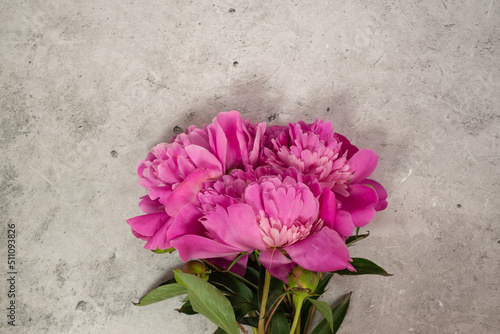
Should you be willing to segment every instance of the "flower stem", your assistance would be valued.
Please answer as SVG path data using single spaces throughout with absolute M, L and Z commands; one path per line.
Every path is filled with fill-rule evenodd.
M 314 305 L 313 304 L 311 307 L 311 310 L 307 320 L 307 324 L 306 322 L 304 333 L 307 333 L 312 320 L 312 319 L 315 309 Z
M 242 325 L 238 322 L 237 323 L 241 330 L 244 334 L 248 334 L 248 333 Z
M 270 272 L 266 270 L 265 273 L 265 277 L 263 289 L 263 293 L 261 301 L 261 306 L 259 318 L 258 330 L 258 334 L 264 334 L 265 328 L 265 321 L 266 305 L 268 297 L 271 278 Z
M 297 305 L 295 309 L 295 313 L 293 322 L 292 327 L 290 331 L 290 334 L 294 334 L 295 332 L 300 319 L 300 314 L 303 302 L 304 302 L 305 298 L 306 297 L 301 296 L 297 296 Z

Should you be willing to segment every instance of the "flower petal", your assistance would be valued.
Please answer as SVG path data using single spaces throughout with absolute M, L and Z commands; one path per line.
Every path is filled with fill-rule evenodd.
M 340 134 L 336 133 L 335 132 L 335 136 L 338 141 L 342 143 L 341 150 L 342 148 L 342 152 L 346 152 L 347 150 L 347 154 L 346 158 L 349 159 L 356 153 L 360 150 L 356 147 L 357 146 L 352 145 L 348 139 L 344 136 Z
M 220 161 L 210 152 L 206 149 L 200 146 L 194 145 L 190 145 L 185 148 L 186 152 L 191 160 L 195 163 L 196 167 L 200 168 L 201 167 L 209 169 L 218 170 L 222 171 L 222 165 Z
M 201 190 L 202 184 L 208 180 L 215 179 L 223 175 L 220 170 L 215 170 L 204 168 L 198 168 L 192 173 L 178 186 L 174 190 L 167 199 L 165 205 L 165 210 L 170 216 L 175 217 L 182 208 L 187 204 L 195 200 L 197 193 Z
M 198 208 L 191 203 L 182 208 L 175 218 L 170 227 L 167 233 L 168 239 L 171 240 L 175 239 L 187 234 L 202 235 L 207 231 L 198 219 L 202 217 L 202 214 Z
M 185 235 L 177 239 L 171 241 L 172 246 L 177 249 L 183 262 L 186 262 L 192 259 L 198 259 L 213 258 L 231 256 L 235 256 L 239 254 L 240 250 L 234 247 L 223 244 L 215 240 L 196 235 Z
M 169 218 L 168 214 L 164 212 L 160 212 L 156 213 L 152 213 L 131 218 L 126 221 L 131 226 L 132 230 L 141 235 L 147 237 L 151 237 L 162 225 L 166 223 Z
M 157 248 L 162 249 L 167 249 L 172 247 L 167 237 L 167 232 L 173 220 L 171 217 L 159 230 L 155 232 L 151 238 L 148 241 L 144 247 L 146 249 L 156 250 Z
M 353 155 L 353 157 L 347 162 L 350 171 L 354 172 L 351 180 L 351 184 L 359 183 L 359 181 L 366 179 L 375 169 L 377 165 L 378 160 L 378 156 L 373 150 L 369 149 L 362 149 Z
M 266 130 L 266 124 L 267 123 L 263 122 L 262 123 L 258 123 L 256 126 L 256 132 L 254 142 L 250 152 L 249 153 L 249 162 L 252 166 L 257 167 L 258 161 L 260 157 L 261 152 L 261 148 L 263 140 L 263 136 Z
M 337 208 L 337 202 L 334 193 L 328 188 L 324 188 L 322 193 L 321 200 L 320 218 L 324 221 L 329 228 L 334 228 L 336 221 L 335 223 Z
M 376 190 L 378 197 L 378 203 L 375 207 L 376 212 L 377 211 L 381 211 L 385 209 L 387 207 L 388 203 L 386 200 L 388 196 L 387 192 L 383 186 L 379 183 L 373 180 L 369 179 L 366 179 L 360 182 L 360 183 L 371 186 Z
M 226 163 L 227 143 L 227 139 L 224 134 L 223 130 L 218 126 L 212 124 L 207 127 L 209 134 L 209 141 L 211 150 L 216 153 L 218 159 L 222 164 L 222 168 L 225 172 L 227 169 Z
M 236 111 L 219 113 L 214 120 L 215 125 L 222 130 L 227 142 L 226 153 L 226 166 L 227 170 L 244 166 L 244 164 L 248 164 L 248 150 L 246 140 L 244 137 L 243 126 L 240 113 Z
M 215 211 L 209 213 L 204 217 L 200 219 L 203 224 L 213 237 L 228 245 L 230 245 L 242 251 L 252 251 L 258 249 L 265 249 L 265 245 L 262 238 L 256 219 L 255 213 L 249 205 L 241 203 L 228 206 L 227 211 L 223 207 L 217 206 Z
M 295 264 L 295 263 L 284 255 L 280 249 L 272 248 L 274 249 L 267 249 L 261 252 L 259 256 L 259 262 L 269 271 L 271 275 L 280 279 L 285 282 L 286 282 L 288 274 L 291 270 Z
M 142 197 L 141 196 L 141 200 L 139 204 L 140 209 L 145 213 L 153 213 L 164 212 L 164 206 L 157 200 L 153 200 L 147 195 Z
M 353 222 L 356 227 L 363 227 L 371 221 L 376 214 L 375 207 L 378 203 L 378 197 L 376 191 L 369 186 L 361 184 L 355 184 L 348 187 L 349 197 L 338 197 L 342 204 L 342 209 L 350 213 Z
M 345 240 L 348 237 L 352 235 L 355 226 L 353 222 L 352 218 L 349 212 L 342 210 L 337 210 L 334 227 L 333 228 L 339 235 L 339 236 Z
M 308 238 L 286 247 L 284 249 L 290 256 L 292 260 L 302 267 L 311 271 L 326 272 L 345 269 L 354 270 L 349 261 L 351 261 L 348 249 L 344 242 L 335 231 L 325 227 L 316 233 L 312 234 Z
M 252 207 L 255 212 L 257 214 L 260 210 L 264 210 L 264 204 L 262 201 L 261 194 L 261 190 L 259 184 L 255 183 L 251 183 L 253 184 L 248 185 L 245 191 L 245 199 L 248 204 Z

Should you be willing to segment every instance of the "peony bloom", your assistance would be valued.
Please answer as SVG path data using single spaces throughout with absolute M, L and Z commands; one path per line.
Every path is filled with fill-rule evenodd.
M 266 162 L 272 166 L 285 169 L 292 167 L 304 174 L 309 174 L 314 176 L 325 186 L 340 194 L 347 195 L 347 186 L 352 174 L 347 163 L 347 152 L 342 152 L 342 143 L 336 139 L 330 122 L 325 122 L 316 120 L 313 124 L 308 125 L 303 122 L 291 123 L 281 131 L 272 131 L 270 135 L 275 138 L 270 138 L 268 145 L 264 150 L 264 154 L 267 159 Z
M 320 217 L 320 201 L 305 184 L 301 183 L 290 177 L 263 176 L 256 182 L 249 183 L 240 202 L 228 205 L 222 201 L 191 221 L 192 226 L 199 224 L 198 228 L 185 229 L 185 234 L 178 234 L 171 242 L 178 251 L 183 261 L 202 258 L 221 258 L 230 259 L 242 252 L 260 250 L 259 261 L 276 277 L 285 280 L 288 273 L 295 264 L 312 271 L 333 271 L 347 268 L 352 269 L 348 251 L 344 242 L 337 232 L 325 225 Z M 198 198 L 206 201 L 208 192 L 201 192 Z M 215 192 L 212 198 L 218 198 L 219 194 Z
M 328 197 L 328 209 L 323 210 L 323 215 L 330 226 L 338 232 L 344 239 L 352 234 L 354 227 L 363 227 L 373 219 L 375 212 L 385 209 L 387 194 L 384 188 L 377 182 L 367 179 L 375 169 L 379 158 L 376 153 L 368 148 L 360 150 L 349 142 L 344 136 L 334 133 L 331 123 L 318 120 L 311 124 L 307 124 L 301 121 L 297 123 L 290 123 L 288 127 L 277 127 L 266 132 L 266 144 L 264 150 L 264 160 L 273 167 L 287 170 L 291 168 L 299 173 L 316 178 L 325 189 L 330 189 L 332 193 L 325 192 L 323 196 Z
M 218 179 L 228 171 L 234 168 L 256 167 L 260 157 L 262 138 L 265 131 L 265 123 L 252 124 L 246 119 L 242 120 L 237 110 L 218 114 L 210 125 L 204 125 L 201 129 L 192 126 L 186 132 L 175 137 L 171 143 L 162 143 L 155 146 L 148 155 L 146 159 L 140 162 L 137 169 L 140 178 L 138 183 L 147 189 L 149 198 L 153 201 L 157 201 L 158 207 L 162 206 L 163 214 L 145 211 L 147 215 L 127 220 L 136 235 L 146 241 L 161 230 L 162 240 L 161 245 L 170 244 L 167 238 L 167 232 L 172 221 L 183 207 L 194 201 L 205 182 Z M 150 242 L 145 247 L 149 249 L 155 249 Z M 162 223 L 157 222 L 160 215 Z M 148 231 L 143 233 L 138 231 Z

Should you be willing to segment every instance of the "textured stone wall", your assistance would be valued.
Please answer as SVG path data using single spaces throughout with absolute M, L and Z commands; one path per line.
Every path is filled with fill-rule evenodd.
M 351 249 L 352 256 L 371 258 L 395 276 L 334 277 L 325 298 L 330 304 L 346 292 L 353 291 L 351 307 L 340 333 L 497 333 L 500 326 L 500 216 L 499 212 L 500 118 L 500 2 L 491 1 L 208 1 L 4 1 L 0 2 L 0 271 L 1 315 L 0 331 L 26 333 L 211 333 L 217 328 L 203 317 L 177 314 L 181 297 L 142 309 L 130 303 L 170 276 L 180 262 L 177 255 L 156 255 L 142 249 L 143 242 L 133 237 L 125 220 L 141 213 L 136 204 L 145 191 L 137 185 L 136 165 L 154 144 L 171 138 L 175 126 L 207 123 L 220 111 L 239 110 L 245 118 L 277 124 L 319 118 L 332 121 L 336 130 L 360 147 L 375 149 L 381 159 L 374 175 L 389 191 L 389 206 L 367 227 L 372 236 Z M 16 327 L 8 326 L 7 242 L 8 224 L 16 224 Z

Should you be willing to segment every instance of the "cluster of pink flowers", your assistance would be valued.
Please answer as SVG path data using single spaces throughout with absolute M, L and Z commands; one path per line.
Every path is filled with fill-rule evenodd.
M 368 178 L 377 166 L 378 155 L 370 149 L 359 149 L 341 135 L 334 133 L 331 123 L 318 120 L 311 124 L 300 122 L 282 126 L 266 126 L 265 122 L 254 124 L 248 119 L 242 119 L 237 110 L 218 114 L 211 123 L 199 128 L 192 126 L 183 133 L 175 136 L 171 142 L 158 144 L 138 166 L 139 184 L 148 190 L 148 195 L 143 197 L 139 205 L 144 214 L 127 220 L 135 236 L 147 241 L 145 248 L 153 250 L 175 248 L 184 262 L 193 259 L 208 259 L 221 266 L 227 266 L 242 252 L 259 251 L 259 261 L 274 276 L 284 280 L 295 263 L 310 271 L 325 272 L 346 269 L 353 270 L 345 241 L 353 232 L 354 228 L 364 226 L 372 220 L 376 211 L 385 210 L 387 193 L 379 183 Z M 241 258 L 232 270 L 243 274 L 248 255 Z

